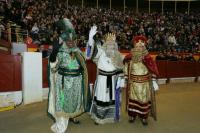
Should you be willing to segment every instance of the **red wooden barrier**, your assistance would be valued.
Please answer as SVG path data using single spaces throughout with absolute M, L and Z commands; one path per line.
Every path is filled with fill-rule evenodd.
M 43 64 L 42 69 L 42 75 L 43 77 L 42 76 L 43 84 L 43 88 L 48 88 L 48 69 L 47 71 L 48 64 L 48 60 L 49 59 L 46 58 L 42 59 L 42 66 Z
M 197 62 L 196 65 L 196 76 L 200 76 L 200 62 Z
M 200 63 L 193 62 L 181 61 L 175 62 L 177 61 L 156 61 L 158 67 L 159 73 L 158 79 L 159 78 L 170 78 L 187 77 L 196 77 L 200 75 Z M 90 60 L 87 61 L 88 75 L 89 79 L 89 83 L 93 83 L 94 84 L 96 77 L 96 65 Z M 43 88 L 48 87 L 47 70 L 47 59 L 43 59 Z
M 93 83 L 94 84 L 96 79 L 96 75 L 97 71 L 96 72 L 97 68 L 96 70 L 96 64 L 94 63 L 90 60 L 89 60 L 85 63 L 87 63 L 88 75 L 88 77 L 89 83 Z
M 0 92 L 14 91 L 18 91 L 22 89 L 22 81 L 21 76 L 22 78 L 21 71 L 21 56 L 15 55 L 17 56 L 9 55 L 0 55 Z M 195 77 L 200 76 L 200 62 L 184 62 L 178 61 L 180 62 L 164 61 L 159 61 L 155 62 L 157 63 L 159 71 L 160 74 L 158 78 L 164 78 L 183 77 Z M 88 74 L 89 78 L 89 83 L 93 83 L 94 84 L 96 77 L 96 66 L 91 60 L 87 61 Z M 43 59 L 43 73 L 42 71 L 43 79 L 43 88 L 44 88 L 48 87 L 48 83 L 47 70 L 48 59 Z
M 0 92 L 17 91 L 21 90 L 22 86 L 22 81 L 21 76 L 22 78 L 21 71 L 21 56 L 15 55 L 17 56 L 9 55 L 0 55 Z
M 159 74 L 158 78 L 166 78 L 167 76 L 167 62 L 165 61 L 156 61 L 156 63 L 158 67 Z
M 167 70 L 166 74 L 168 78 L 186 77 L 195 77 L 196 75 L 196 62 L 179 61 L 178 61 L 167 61 Z

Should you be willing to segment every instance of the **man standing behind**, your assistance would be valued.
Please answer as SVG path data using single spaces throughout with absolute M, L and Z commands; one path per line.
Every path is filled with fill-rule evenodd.
M 52 125 L 51 130 L 56 133 L 64 133 L 66 130 L 68 125 L 68 121 L 71 117 L 72 122 L 76 123 L 80 122 L 74 118 L 82 114 L 85 110 L 87 98 L 88 82 L 87 70 L 86 66 L 85 59 L 82 53 L 76 46 L 76 35 L 73 26 L 69 20 L 64 18 L 64 19 L 59 21 L 61 32 L 59 38 L 55 42 L 54 47 L 49 59 L 50 63 L 50 69 L 49 67 L 50 75 L 50 83 L 49 102 L 48 111 L 55 119 L 55 123 Z

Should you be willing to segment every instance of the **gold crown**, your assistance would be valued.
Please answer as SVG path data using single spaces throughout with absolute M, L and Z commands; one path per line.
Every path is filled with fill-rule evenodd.
M 107 33 L 105 36 L 105 40 L 106 42 L 109 41 L 115 42 L 116 38 L 116 35 L 113 33 Z

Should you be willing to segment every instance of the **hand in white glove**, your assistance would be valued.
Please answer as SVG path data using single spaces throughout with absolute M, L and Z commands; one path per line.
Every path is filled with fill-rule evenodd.
M 152 78 L 152 83 L 154 90 L 155 91 L 159 90 L 159 87 L 157 82 L 155 78 Z
M 64 42 L 62 38 L 60 36 L 59 38 L 59 44 L 62 44 Z
M 88 41 L 90 46 L 92 46 L 94 42 L 93 36 L 94 38 L 94 36 L 97 32 L 97 26 L 92 26 L 89 33 L 89 41 Z

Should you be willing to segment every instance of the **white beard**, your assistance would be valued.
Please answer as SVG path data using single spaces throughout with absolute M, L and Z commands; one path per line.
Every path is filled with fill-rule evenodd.
M 107 57 L 111 58 L 114 57 L 115 53 L 115 51 L 110 49 L 107 49 L 105 52 L 107 56 Z

